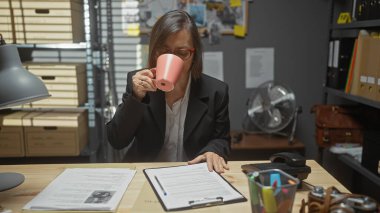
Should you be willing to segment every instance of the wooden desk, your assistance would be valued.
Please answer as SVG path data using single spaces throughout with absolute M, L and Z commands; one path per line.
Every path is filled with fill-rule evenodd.
M 266 134 L 242 134 L 242 139 L 238 142 L 231 142 L 231 151 L 230 160 L 268 160 L 271 155 L 278 152 L 285 152 L 283 151 L 292 152 L 297 152 L 304 155 L 305 149 L 304 144 L 295 138 L 292 144 L 289 144 L 287 137 L 284 137 Z M 232 136 L 237 133 L 231 133 Z
M 63 164 L 19 165 L 0 165 L 0 172 L 17 172 L 25 175 L 25 182 L 20 186 L 4 192 L 0 192 L 0 203 L 5 208 L 13 210 L 14 213 L 21 212 L 22 207 L 36 195 L 63 170 L 68 167 L 124 167 L 132 164 L 114 164 Z M 184 165 L 186 163 L 135 163 L 137 172 L 122 199 L 117 212 L 134 212 L 134 205 L 144 204 L 147 208 L 154 203 L 159 206 L 156 196 L 154 201 L 148 200 L 138 200 L 140 192 L 147 183 L 147 181 L 142 171 L 145 168 L 180 165 Z M 249 192 L 247 179 L 244 173 L 241 172 L 241 164 L 254 163 L 254 161 L 229 161 L 230 170 L 222 175 L 249 200 Z M 307 164 L 312 168 L 312 172 L 308 177 L 306 181 L 312 184 L 322 186 L 326 188 L 333 185 L 343 192 L 349 191 L 343 186 L 318 164 L 314 161 L 308 160 Z M 239 203 L 198 209 L 195 212 L 251 212 L 250 202 Z M 307 191 L 300 191 L 296 193 L 295 203 L 293 207 L 293 212 L 299 212 L 301 202 L 302 198 L 307 199 Z M 159 210 L 164 211 L 160 206 Z M 260 162 L 255 160 L 255 163 Z

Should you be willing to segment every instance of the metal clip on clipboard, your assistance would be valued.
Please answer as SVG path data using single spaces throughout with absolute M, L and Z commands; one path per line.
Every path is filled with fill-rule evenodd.
M 223 198 L 224 197 L 208 198 L 207 197 L 202 199 L 189 201 L 189 205 L 193 208 L 206 207 L 216 205 L 220 205 L 224 203 Z

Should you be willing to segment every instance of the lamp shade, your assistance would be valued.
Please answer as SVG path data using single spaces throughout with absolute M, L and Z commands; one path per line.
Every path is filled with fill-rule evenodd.
M 23 104 L 39 100 L 50 96 L 46 87 L 42 81 L 37 77 L 23 68 L 18 52 L 16 45 L 6 45 L 0 45 L 0 109 Z

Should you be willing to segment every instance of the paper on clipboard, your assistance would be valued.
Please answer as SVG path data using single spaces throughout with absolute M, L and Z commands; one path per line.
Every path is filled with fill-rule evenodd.
M 206 163 L 199 164 L 173 167 L 145 169 L 144 172 L 161 203 L 166 211 L 176 210 L 215 205 L 227 204 L 228 203 L 243 202 L 247 199 L 231 185 L 221 176 L 215 172 L 209 172 Z

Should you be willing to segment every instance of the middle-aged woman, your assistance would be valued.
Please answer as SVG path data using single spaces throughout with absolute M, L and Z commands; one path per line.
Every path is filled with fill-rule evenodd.
M 107 125 L 107 133 L 109 142 L 114 148 L 119 149 L 130 146 L 124 158 L 128 161 L 186 161 L 190 164 L 206 162 L 210 171 L 214 170 L 221 173 L 228 169 L 227 160 L 230 150 L 230 125 L 228 107 L 228 86 L 223 82 L 202 73 L 202 44 L 197 28 L 191 16 L 183 10 L 174 10 L 165 14 L 155 23 L 150 36 L 148 69 L 139 70 L 128 73 L 126 91 L 123 95 L 122 103 L 118 107 L 113 119 Z M 155 73 L 151 68 L 155 67 L 158 56 L 165 53 L 172 53 L 184 60 L 184 65 L 180 76 L 173 90 L 169 92 L 158 90 L 155 84 Z

